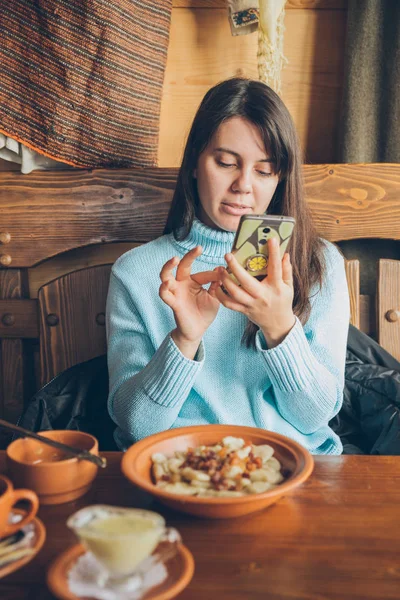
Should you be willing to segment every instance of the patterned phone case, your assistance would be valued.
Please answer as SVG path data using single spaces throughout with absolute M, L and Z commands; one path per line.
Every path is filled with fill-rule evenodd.
M 247 271 L 251 275 L 261 280 L 267 275 L 268 259 L 268 240 L 274 237 L 279 240 L 281 256 L 282 258 L 286 250 L 295 225 L 295 219 L 291 217 L 269 215 L 252 215 L 250 216 L 243 216 L 240 221 L 233 245 L 232 252 L 237 260 Z M 236 280 L 233 275 L 231 277 Z

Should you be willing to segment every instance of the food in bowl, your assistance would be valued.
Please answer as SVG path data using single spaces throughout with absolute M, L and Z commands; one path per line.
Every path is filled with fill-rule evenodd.
M 204 425 L 199 425 L 170 429 L 151 435 L 133 444 L 123 455 L 121 465 L 123 474 L 138 488 L 153 495 L 156 499 L 170 508 L 204 518 L 233 518 L 252 513 L 272 505 L 293 491 L 310 477 L 314 463 L 312 455 L 302 446 L 293 439 L 265 429 L 232 425 Z M 227 436 L 245 439 L 256 446 L 269 445 L 275 450 L 273 455 L 281 464 L 284 481 L 263 493 L 244 494 L 239 497 L 215 497 L 170 493 L 156 484 L 152 472 L 152 455 L 163 454 L 167 457 L 173 457 L 175 451 L 187 452 L 188 448 L 195 448 L 199 446 L 212 446 Z
M 239 497 L 251 494 L 263 493 L 274 488 L 284 481 L 281 464 L 274 455 L 274 450 L 269 444 L 255 445 L 240 438 L 226 435 L 219 443 L 211 446 L 203 445 L 183 451 L 176 450 L 173 456 L 167 456 L 162 453 L 153 453 L 152 458 L 152 473 L 157 487 L 174 494 L 207 497 Z

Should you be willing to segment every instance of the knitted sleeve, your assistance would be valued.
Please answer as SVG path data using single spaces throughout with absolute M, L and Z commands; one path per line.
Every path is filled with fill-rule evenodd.
M 304 327 L 297 318 L 293 328 L 280 345 L 270 349 L 266 349 L 264 336 L 258 331 L 256 341 L 257 348 L 263 352 L 268 373 L 272 383 L 277 409 L 283 418 L 305 435 L 313 433 L 328 422 L 341 408 L 343 396 L 346 347 L 350 315 L 348 290 L 343 258 L 333 244 L 327 244 L 325 255 L 326 269 L 322 287 L 313 297 L 310 317 Z
M 108 409 L 111 417 L 128 438 L 137 440 L 154 433 L 171 428 L 193 385 L 196 376 L 204 363 L 204 351 L 202 343 L 194 360 L 190 360 L 183 356 L 169 334 L 156 350 L 150 339 L 143 322 L 126 288 L 116 275 L 112 272 L 107 301 L 106 321 L 107 333 L 107 348 L 109 375 L 109 387 Z

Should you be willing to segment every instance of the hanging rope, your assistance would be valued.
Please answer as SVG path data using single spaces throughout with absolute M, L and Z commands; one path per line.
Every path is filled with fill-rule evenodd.
M 281 72 L 284 65 L 288 62 L 283 53 L 284 22 L 285 10 L 284 11 L 285 0 L 259 0 L 258 54 L 257 55 L 259 79 L 271 87 L 279 94 L 281 90 Z

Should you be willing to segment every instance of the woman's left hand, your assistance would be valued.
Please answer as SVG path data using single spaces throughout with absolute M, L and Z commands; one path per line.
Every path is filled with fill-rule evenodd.
M 292 267 L 289 254 L 285 254 L 281 261 L 279 243 L 273 238 L 268 241 L 269 258 L 268 263 L 268 274 L 261 282 L 250 275 L 238 262 L 232 254 L 227 254 L 225 258 L 232 273 L 240 284 L 240 287 L 230 278 L 228 272 L 222 266 L 217 272 L 228 295 L 219 287 L 212 292 L 225 307 L 244 314 L 262 330 L 269 348 L 276 346 L 283 340 L 295 324 L 295 317 L 293 311 L 293 301 L 294 293 Z

